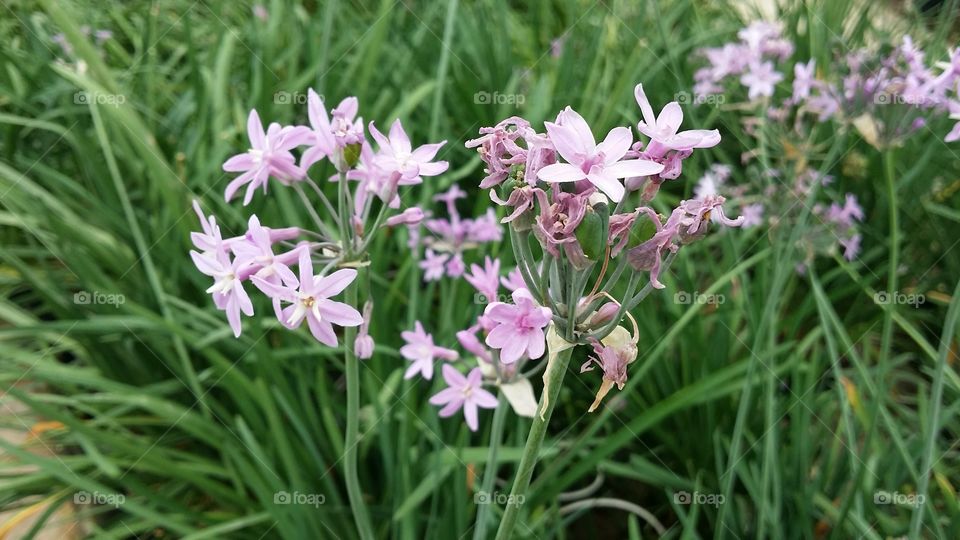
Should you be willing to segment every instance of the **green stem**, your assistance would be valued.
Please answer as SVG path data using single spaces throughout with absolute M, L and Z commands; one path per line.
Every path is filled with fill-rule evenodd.
M 895 299 L 897 283 L 897 269 L 899 265 L 899 232 L 895 169 L 895 160 L 894 151 L 891 147 L 884 154 L 884 168 L 886 181 L 889 215 L 889 224 L 890 228 L 889 239 L 890 244 L 889 251 L 889 262 L 887 286 L 887 291 L 889 302 L 889 309 L 885 310 L 881 344 L 880 367 L 880 383 L 883 384 L 886 373 L 886 366 L 890 357 L 893 325 L 893 317 L 896 304 Z
M 569 348 L 558 353 L 553 362 L 549 364 L 544 375 L 545 385 L 545 391 L 541 396 L 540 407 L 534 418 L 521 458 L 516 476 L 501 523 L 496 536 L 496 540 L 506 540 L 512 537 L 512 533 L 519 515 L 520 506 L 524 501 L 543 442 L 546 433 L 546 429 L 558 399 L 559 392 L 570 360 L 573 348 Z M 544 409 L 541 418 L 540 409 Z M 543 400 L 547 400 L 546 407 Z
M 353 351 L 353 344 L 356 334 L 356 327 L 344 327 L 344 357 L 346 370 L 347 394 L 347 421 L 344 446 L 345 450 L 344 457 L 345 479 L 350 505 L 360 538 L 365 540 L 374 538 L 371 522 L 364 501 L 358 477 L 359 415 L 360 382 L 359 377 L 359 363 Z M 358 297 L 357 286 L 351 286 L 346 289 L 344 297 L 347 304 L 355 308 L 357 307 Z
M 491 431 L 488 456 L 485 467 L 481 487 L 481 492 L 487 495 L 486 504 L 482 504 L 478 509 L 474 532 L 474 540 L 485 540 L 487 536 L 487 527 L 490 521 L 490 513 L 493 499 L 492 494 L 494 490 L 498 461 L 499 446 L 504 428 L 504 422 L 509 405 L 505 401 L 501 391 L 498 396 L 498 405 L 495 411 Z

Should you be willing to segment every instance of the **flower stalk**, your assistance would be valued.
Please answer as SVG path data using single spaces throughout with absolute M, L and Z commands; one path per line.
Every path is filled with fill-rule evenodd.
M 527 438 L 507 505 L 496 536 L 497 540 L 509 540 L 518 518 L 520 509 L 520 501 L 524 501 L 543 443 L 547 427 L 556 404 L 572 353 L 573 348 L 568 348 L 558 353 L 554 361 L 548 365 L 544 374 L 545 390 L 540 399 L 540 413 L 535 415 Z
M 353 345 L 356 334 L 356 327 L 344 327 L 344 355 L 347 389 L 347 422 L 345 434 L 345 446 L 344 463 L 345 481 L 352 514 L 360 537 L 365 540 L 374 538 L 371 522 L 364 500 L 358 477 L 358 459 L 360 439 L 359 428 L 360 388 L 359 362 L 353 350 Z M 358 300 L 357 286 L 350 286 L 345 292 L 345 302 L 356 309 Z

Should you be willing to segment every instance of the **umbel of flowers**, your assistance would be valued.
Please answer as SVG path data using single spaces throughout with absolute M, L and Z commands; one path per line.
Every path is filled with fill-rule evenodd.
M 724 197 L 717 195 L 682 201 L 667 215 L 660 215 L 650 205 L 663 183 L 675 181 L 682 173 L 682 164 L 697 148 L 709 148 L 721 142 L 717 130 L 680 130 L 683 114 L 678 102 L 669 103 L 656 115 L 641 85 L 636 85 L 635 96 L 641 115 L 636 130 L 645 137 L 637 141 L 630 127 L 614 127 L 598 142 L 595 132 L 581 115 L 568 106 L 540 134 L 524 118 L 512 117 L 479 131 L 481 136 L 466 145 L 477 149 L 486 167 L 481 187 L 490 189 L 491 200 L 505 208 L 511 243 L 517 264 L 516 281 L 520 281 L 508 302 L 496 301 L 487 304 L 478 326 L 467 331 L 465 347 L 479 356 L 487 349 L 495 369 L 489 371 L 489 380 L 513 380 L 517 375 L 513 365 L 544 356 L 544 387 L 512 489 L 511 501 L 523 500 L 573 348 L 582 344 L 595 353 L 580 369 L 600 372 L 600 387 L 591 411 L 614 385 L 622 388 L 628 378 L 627 367 L 636 357 L 638 340 L 635 324 L 632 332 L 620 325 L 626 315 L 653 290 L 665 287 L 660 279 L 681 248 L 707 235 L 710 223 L 738 227 L 744 218 L 730 219 L 723 212 Z M 436 404 L 453 403 L 454 388 L 471 395 L 481 376 L 476 374 L 465 381 L 448 379 L 450 388 L 435 397 Z M 475 268 L 469 279 L 485 294 L 496 293 L 496 270 Z M 497 538 L 509 538 L 518 515 L 518 504 L 508 503 Z M 482 340 L 469 337 L 482 329 Z
M 384 135 L 371 121 L 368 139 L 355 97 L 347 97 L 329 112 L 320 96 L 311 89 L 308 93 L 308 125 L 282 125 L 272 122 L 265 130 L 258 113 L 252 109 L 247 120 L 248 150 L 226 160 L 223 170 L 239 174 L 227 185 L 224 196 L 228 203 L 243 190 L 243 205 L 248 205 L 258 191 L 266 195 L 271 180 L 296 191 L 311 219 L 310 225 L 270 227 L 251 214 L 246 232 L 225 238 L 216 217 L 205 215 L 197 202 L 193 202 L 203 229 L 191 235 L 196 250 L 189 252 L 199 271 L 213 278 L 208 290 L 216 307 L 224 312 L 235 337 L 242 333 L 242 317 L 255 315 L 249 292 L 258 291 L 271 300 L 273 314 L 282 325 L 292 330 L 305 325 L 318 342 L 336 348 L 339 343 L 336 327 L 343 327 L 347 388 L 347 420 L 344 463 L 346 487 L 359 532 L 362 538 L 373 538 L 371 522 L 365 508 L 357 476 L 359 387 L 357 358 L 370 358 L 375 345 L 367 330 L 373 305 L 368 301 L 360 314 L 356 279 L 369 263 L 369 246 L 382 227 L 418 224 L 424 215 L 418 207 L 403 209 L 399 189 L 447 171 L 448 163 L 433 160 L 444 142 L 414 147 L 398 119 Z M 336 198 L 332 201 L 312 175 L 325 170 L 334 173 L 322 183 L 336 182 Z

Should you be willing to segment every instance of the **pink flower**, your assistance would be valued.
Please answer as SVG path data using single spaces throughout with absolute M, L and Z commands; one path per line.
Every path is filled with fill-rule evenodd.
M 424 271 L 424 280 L 429 281 L 439 280 L 444 274 L 445 264 L 449 257 L 449 254 L 437 253 L 428 248 L 425 252 L 424 260 L 419 263 L 420 268 Z
M 519 267 L 516 267 L 507 274 L 507 275 L 501 278 L 501 284 L 507 289 L 512 292 L 521 288 L 526 288 L 526 285 Z
M 354 342 L 354 351 L 358 359 L 368 359 L 372 357 L 375 344 L 373 339 L 369 334 L 369 327 L 373 306 L 372 302 L 368 301 L 364 304 L 362 317 L 363 321 L 360 327 Z
M 391 126 L 388 138 L 378 131 L 372 121 L 369 126 L 370 133 L 379 145 L 379 152 L 375 158 L 375 163 L 387 172 L 399 174 L 400 185 L 417 184 L 422 182 L 421 176 L 436 176 L 446 171 L 449 164 L 445 161 L 432 162 L 438 151 L 446 142 L 422 145 L 413 150 L 411 143 L 398 118 Z
M 663 108 L 658 116 L 654 116 L 653 110 L 645 94 L 642 84 L 638 84 L 635 88 L 635 98 L 642 112 L 643 119 L 637 126 L 639 131 L 650 138 L 653 143 L 660 145 L 667 149 L 678 150 L 689 150 L 697 148 L 707 148 L 715 146 L 720 142 L 721 138 L 718 130 L 690 130 L 678 132 L 683 119 L 683 112 L 678 102 L 670 102 Z M 654 154 L 664 153 L 648 147 L 647 152 Z
M 267 181 L 271 175 L 284 183 L 302 179 L 306 173 L 296 165 L 296 160 L 290 150 L 304 143 L 307 128 L 290 126 L 282 127 L 276 123 L 271 123 L 265 134 L 257 111 L 252 109 L 248 117 L 247 130 L 251 146 L 247 152 L 233 156 L 223 164 L 224 171 L 243 173 L 228 184 L 225 193 L 225 200 L 230 201 L 242 185 L 248 185 L 243 202 L 246 206 L 251 200 L 256 188 L 261 187 L 266 191 Z
M 288 286 L 276 285 L 256 276 L 252 277 L 253 282 L 265 293 L 290 304 L 282 310 L 281 323 L 291 329 L 298 328 L 306 318 L 311 334 L 319 341 L 331 347 L 337 347 L 338 341 L 332 325 L 347 326 L 359 326 L 363 321 L 361 314 L 350 305 L 328 299 L 338 294 L 354 281 L 358 271 L 351 269 L 341 269 L 327 276 L 318 276 L 313 274 L 313 268 L 309 250 L 302 250 L 299 259 L 299 284 Z
M 484 263 L 484 267 L 474 264 L 470 265 L 471 273 L 465 275 L 464 278 L 485 297 L 487 303 L 494 301 L 497 297 L 499 288 L 500 261 L 486 256 Z
M 386 226 L 391 227 L 401 225 L 418 225 L 424 218 L 424 211 L 418 207 L 412 207 L 405 210 L 401 213 L 388 218 L 385 222 Z
M 597 144 L 589 126 L 579 113 L 568 107 L 558 115 L 556 123 L 546 122 L 545 125 L 550 138 L 559 153 L 568 163 L 557 163 L 545 166 L 538 171 L 537 177 L 541 180 L 554 183 L 579 181 L 585 179 L 609 196 L 615 202 L 619 202 L 625 193 L 624 186 L 620 183 L 619 178 L 654 175 L 664 170 L 663 165 L 647 160 L 639 159 L 620 161 L 630 148 L 633 141 L 630 129 L 623 127 L 617 127 L 610 131 L 602 143 Z
M 468 352 L 472 353 L 485 362 L 492 363 L 492 357 L 486 346 L 481 343 L 475 333 L 481 329 L 479 323 L 467 329 L 456 332 L 457 339 L 461 346 Z
M 740 80 L 742 84 L 748 87 L 748 98 L 752 100 L 762 97 L 772 97 L 774 93 L 775 85 L 784 79 L 782 74 L 775 71 L 772 62 L 767 61 L 761 63 L 757 62 L 752 64 L 747 72 L 742 75 Z
M 215 251 L 203 254 L 193 251 L 189 252 L 199 271 L 214 278 L 214 284 L 205 291 L 212 294 L 216 307 L 226 313 L 228 321 L 235 337 L 240 337 L 241 331 L 240 312 L 250 317 L 254 313 L 252 304 L 249 297 L 243 287 L 240 277 L 241 270 L 244 263 L 238 258 L 234 258 L 231 262 L 228 251 L 222 246 Z M 219 229 L 215 234 L 219 235 Z
M 480 368 L 474 368 L 465 376 L 452 366 L 445 364 L 442 369 L 443 376 L 448 386 L 430 398 L 429 402 L 434 405 L 445 405 L 439 412 L 439 416 L 443 418 L 451 416 L 462 408 L 466 422 L 470 430 L 475 432 L 478 428 L 478 407 L 492 409 L 497 407 L 498 401 L 496 397 L 481 387 L 482 375 Z
M 544 328 L 551 322 L 551 312 L 549 308 L 538 306 L 527 289 L 523 288 L 512 292 L 513 304 L 497 302 L 488 305 L 483 314 L 496 324 L 487 336 L 485 341 L 488 346 L 500 350 L 500 361 L 505 364 L 512 364 L 525 355 L 529 358 L 536 359 L 543 355 L 545 350 L 545 339 Z
M 415 321 L 415 331 L 404 331 L 400 334 L 407 344 L 400 348 L 400 355 L 413 362 L 405 372 L 404 378 L 409 379 L 415 376 L 418 372 L 426 379 L 432 379 L 433 373 L 433 364 L 435 359 L 455 360 L 459 357 L 456 351 L 434 345 L 432 336 L 425 332 L 421 322 Z
M 333 157 L 338 147 L 323 100 L 313 89 L 308 88 L 308 115 L 312 130 L 309 141 L 310 147 L 302 154 L 300 166 L 305 172 L 315 163 L 326 157 Z

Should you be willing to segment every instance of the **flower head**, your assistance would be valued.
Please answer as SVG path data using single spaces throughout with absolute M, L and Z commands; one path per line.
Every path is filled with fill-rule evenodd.
M 401 332 L 401 336 L 407 344 L 400 348 L 400 355 L 412 362 L 404 374 L 404 379 L 409 379 L 415 376 L 418 372 L 426 379 L 432 379 L 435 359 L 456 360 L 459 356 L 457 352 L 453 350 L 436 346 L 433 341 L 432 335 L 426 333 L 421 323 L 416 321 L 414 330 Z
M 643 116 L 643 120 L 638 123 L 638 130 L 650 138 L 652 142 L 666 149 L 675 150 L 688 150 L 696 148 L 708 148 L 718 145 L 721 138 L 718 130 L 695 130 L 679 131 L 683 118 L 682 110 L 677 102 L 669 102 L 656 117 L 644 91 L 641 83 L 635 87 L 635 97 Z M 656 150 L 648 148 L 648 153 Z
M 498 295 L 500 275 L 500 263 L 499 259 L 491 259 L 488 255 L 484 261 L 483 268 L 476 264 L 471 264 L 470 269 L 471 273 L 465 274 L 464 278 L 479 292 L 486 298 L 488 302 L 493 301 Z
M 242 172 L 242 174 L 229 183 L 225 191 L 225 198 L 228 202 L 242 186 L 248 185 L 242 204 L 248 205 L 257 187 L 262 187 L 266 191 L 268 178 L 272 176 L 284 183 L 302 179 L 306 172 L 296 165 L 296 160 L 290 150 L 302 144 L 308 134 L 307 128 L 290 126 L 284 127 L 272 122 L 265 133 L 258 114 L 255 109 L 250 111 L 247 124 L 247 131 L 251 147 L 247 152 L 233 156 L 223 164 L 223 170 L 230 172 Z
M 615 202 L 620 202 L 626 190 L 619 180 L 620 178 L 646 176 L 660 173 L 663 169 L 663 165 L 645 159 L 622 160 L 633 143 L 631 131 L 624 127 L 617 127 L 610 131 L 602 143 L 597 144 L 589 126 L 579 113 L 568 107 L 558 115 L 556 122 L 546 122 L 545 125 L 550 138 L 560 155 L 567 162 L 547 165 L 538 171 L 537 176 L 540 180 L 553 183 L 572 182 L 587 180 Z
M 462 408 L 465 420 L 470 430 L 475 432 L 478 428 L 478 407 L 493 409 L 497 407 L 498 401 L 492 394 L 482 388 L 482 371 L 478 368 L 474 368 L 465 376 L 452 366 L 445 363 L 442 369 L 443 376 L 448 386 L 430 398 L 430 403 L 434 405 L 445 405 L 439 412 L 440 417 L 445 418 L 451 416 Z
M 253 282 L 268 295 L 290 304 L 282 310 L 280 320 L 283 325 L 291 329 L 298 328 L 305 319 L 311 332 L 318 341 L 335 348 L 339 344 L 332 324 L 343 326 L 359 326 L 364 321 L 358 310 L 347 304 L 331 300 L 330 297 L 337 295 L 353 282 L 358 272 L 352 269 L 344 269 L 334 272 L 328 276 L 314 275 L 312 262 L 308 250 L 302 250 L 299 256 L 299 282 L 291 285 L 278 285 L 256 276 L 252 277 Z
M 531 359 L 539 358 L 545 352 L 545 339 L 544 328 L 550 323 L 552 316 L 549 308 L 538 306 L 529 291 L 525 288 L 514 291 L 512 295 L 514 304 L 495 302 L 488 305 L 484 312 L 484 316 L 490 319 L 495 325 L 487 336 L 485 341 L 488 346 L 500 350 L 500 361 L 505 364 L 511 364 L 526 356 Z

